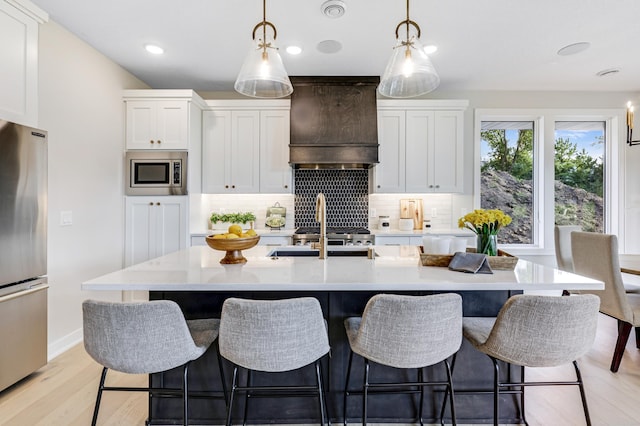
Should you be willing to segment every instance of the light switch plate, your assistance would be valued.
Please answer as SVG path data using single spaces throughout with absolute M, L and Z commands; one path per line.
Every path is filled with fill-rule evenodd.
M 72 211 L 61 211 L 60 216 L 60 225 L 63 226 L 70 226 L 73 224 L 73 220 Z

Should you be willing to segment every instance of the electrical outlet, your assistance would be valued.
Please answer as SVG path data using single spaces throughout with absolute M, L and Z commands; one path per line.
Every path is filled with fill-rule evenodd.
M 73 220 L 72 211 L 61 211 L 60 214 L 60 225 L 63 226 L 70 226 L 73 224 Z
M 431 208 L 431 217 L 437 217 L 437 208 Z
M 370 217 L 373 218 L 377 217 L 377 213 L 375 208 L 371 208 L 370 211 Z

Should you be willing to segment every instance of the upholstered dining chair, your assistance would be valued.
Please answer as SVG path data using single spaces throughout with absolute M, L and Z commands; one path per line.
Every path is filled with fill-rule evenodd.
M 526 295 L 522 294 L 510 297 L 501 309 L 496 318 L 486 318 L 466 317 L 462 320 L 464 337 L 478 350 L 489 356 L 494 365 L 494 426 L 499 424 L 499 402 L 501 389 L 514 393 L 520 394 L 521 414 L 526 425 L 524 403 L 524 390 L 526 386 L 577 385 L 580 391 L 583 408 L 587 424 L 591 425 L 581 374 L 576 360 L 587 352 L 593 344 L 597 327 L 599 299 L 593 295 L 552 296 Z M 550 367 L 562 365 L 572 363 L 577 377 L 577 381 L 549 382 L 528 382 L 524 381 L 525 367 Z M 499 361 L 522 367 L 522 382 L 500 382 L 500 366 Z
M 222 306 L 219 341 L 220 354 L 233 364 L 233 373 L 232 386 L 227 411 L 227 426 L 231 425 L 234 400 L 237 392 L 245 392 L 244 425 L 246 421 L 250 396 L 312 396 L 318 398 L 322 425 L 327 422 L 326 406 L 320 361 L 330 350 L 326 325 L 319 301 L 312 297 L 300 297 L 291 299 L 271 300 L 254 300 L 235 298 L 227 298 Z M 279 373 L 300 369 L 311 365 L 315 366 L 315 385 L 252 385 L 252 372 Z M 239 366 L 247 370 L 247 386 L 238 386 L 238 374 Z
M 600 297 L 600 312 L 618 320 L 618 336 L 610 368 L 611 372 L 617 372 L 619 368 L 630 333 L 632 328 L 636 327 L 636 347 L 640 348 L 640 294 L 626 292 L 622 279 L 619 262 L 618 241 L 616 235 L 587 232 L 575 232 L 571 233 L 572 241 L 572 252 L 575 273 L 605 282 L 605 288 L 601 291 L 580 291 L 580 293 L 591 293 Z
M 345 387 L 343 411 L 344 426 L 347 426 L 347 397 L 354 393 L 362 394 L 363 401 L 362 426 L 367 425 L 368 394 L 391 392 L 396 393 L 399 388 L 420 389 L 419 422 L 423 425 L 424 386 L 444 386 L 450 398 L 452 423 L 456 424 L 454 397 L 450 366 L 448 359 L 457 353 L 462 343 L 462 298 L 459 294 L 448 293 L 425 296 L 416 296 L 385 294 L 374 295 L 367 303 L 361 317 L 347 318 L 344 322 L 351 350 L 349 358 Z M 370 362 L 400 369 L 418 369 L 418 378 L 417 382 L 388 383 L 373 383 L 369 381 Z M 357 391 L 350 391 L 349 384 L 354 352 L 364 359 L 364 382 Z M 445 366 L 447 381 L 424 381 L 423 369 L 442 362 Z
M 573 264 L 571 248 L 571 233 L 575 231 L 582 231 L 581 227 L 576 225 L 555 225 L 554 230 L 555 254 L 558 269 L 569 272 L 573 272 Z
M 166 300 L 145 302 L 121 303 L 92 300 L 87 300 L 82 303 L 84 346 L 88 354 L 103 367 L 91 425 L 96 424 L 103 391 L 145 391 L 165 395 L 181 396 L 183 400 L 183 424 L 188 426 L 188 365 L 202 355 L 218 337 L 219 320 L 211 319 L 185 320 L 180 308 L 175 302 Z M 108 387 L 104 385 L 108 369 L 131 374 L 149 374 L 167 371 L 182 366 L 182 389 L 125 387 Z

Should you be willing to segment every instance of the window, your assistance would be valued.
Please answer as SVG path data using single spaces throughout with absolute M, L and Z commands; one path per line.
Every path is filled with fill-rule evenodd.
M 500 209 L 512 217 L 512 224 L 500 231 L 499 242 L 503 244 L 533 244 L 534 240 L 534 143 L 534 121 L 481 121 L 481 156 L 480 203 L 482 209 Z
M 498 244 L 515 254 L 551 254 L 553 250 L 553 224 L 576 224 L 588 231 L 613 233 L 624 238 L 624 226 L 621 197 L 625 190 L 621 179 L 625 163 L 622 134 L 625 110 L 619 109 L 475 109 L 475 165 L 473 207 L 498 208 L 512 216 L 513 222 L 498 233 Z
M 605 123 L 600 121 L 592 122 L 556 121 L 555 126 L 555 154 L 554 167 L 555 182 L 554 187 L 555 209 L 555 225 L 579 225 L 583 230 L 593 232 L 604 232 L 604 193 L 605 183 L 604 162 L 606 149 L 605 132 Z

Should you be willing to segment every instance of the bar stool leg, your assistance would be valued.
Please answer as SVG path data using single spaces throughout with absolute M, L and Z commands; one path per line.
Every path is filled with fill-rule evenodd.
M 188 373 L 189 361 L 183 367 L 183 385 L 182 383 L 183 390 L 183 412 L 184 426 L 188 426 Z
M 576 360 L 573 361 L 574 368 L 576 372 L 577 380 L 581 396 L 581 398 L 585 415 L 586 422 L 588 426 L 591 426 L 590 416 L 587 404 L 585 391 L 580 371 Z
M 450 394 L 449 395 L 451 407 L 451 411 L 452 425 L 455 426 L 457 425 L 454 397 L 454 392 L 452 378 L 452 366 L 450 366 L 448 360 L 443 360 L 446 368 L 448 384 L 446 393 Z M 453 362 L 455 362 L 455 353 L 454 355 Z M 442 414 L 441 416 L 441 423 L 442 421 Z M 446 401 L 446 394 L 445 399 Z
M 452 402 L 454 397 L 449 394 L 453 392 L 452 379 L 453 371 L 454 371 L 457 354 L 456 352 L 453 356 L 450 368 L 448 372 L 449 380 L 449 386 L 446 388 L 440 413 L 440 421 L 442 426 L 444 426 L 444 414 L 449 396 Z M 453 416 L 453 410 L 452 413 Z
M 366 358 L 364 358 L 365 367 L 364 370 L 364 375 L 363 398 L 363 407 L 362 422 L 362 426 L 366 426 L 367 422 L 367 401 L 369 382 L 369 368 L 370 370 L 369 360 Z
M 325 415 L 326 411 L 326 402 L 324 396 L 324 390 L 322 386 L 322 375 L 320 361 L 316 360 L 315 364 L 316 372 L 316 378 L 319 395 L 319 399 L 321 415 L 321 422 L 322 426 L 325 426 L 326 419 Z
M 237 377 L 238 369 L 237 365 L 234 365 L 233 368 L 232 380 L 232 384 L 228 407 L 227 412 L 227 418 L 226 425 L 231 426 L 233 403 L 237 386 L 237 382 L 238 378 Z
M 420 390 L 419 411 L 419 421 L 421 426 L 424 426 L 423 417 L 424 394 L 424 385 L 420 385 Z M 424 382 L 424 377 L 423 368 L 419 368 L 418 371 L 418 380 L 419 384 Z
M 243 419 L 243 426 L 246 426 L 246 421 L 248 413 L 249 400 L 250 400 L 249 390 L 245 390 L 245 401 Z M 247 379 L 246 386 L 249 387 L 252 385 L 252 370 L 248 369 L 250 370 L 247 370 Z
M 347 400 L 349 385 L 353 356 L 353 351 L 350 350 L 348 365 L 345 384 L 343 400 L 343 422 L 344 426 L 347 426 Z
M 105 381 L 108 368 L 104 367 L 103 367 L 97 395 L 96 402 L 92 419 L 92 426 L 96 426 L 98 414 Z
M 494 426 L 499 426 L 499 387 L 500 389 L 499 382 L 499 366 L 496 358 L 490 357 L 494 365 Z

